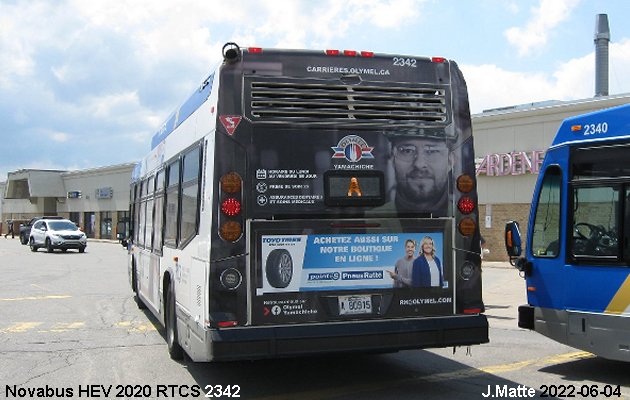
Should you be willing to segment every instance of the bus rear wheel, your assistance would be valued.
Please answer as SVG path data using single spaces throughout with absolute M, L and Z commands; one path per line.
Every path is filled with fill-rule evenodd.
M 169 355 L 174 360 L 179 360 L 183 359 L 183 349 L 179 343 L 178 338 L 175 304 L 175 292 L 171 283 L 167 295 L 165 315 L 166 337 Z

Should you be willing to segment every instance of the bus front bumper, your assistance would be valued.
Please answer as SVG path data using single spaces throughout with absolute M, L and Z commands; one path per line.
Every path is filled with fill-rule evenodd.
M 391 352 L 408 349 L 431 348 L 480 344 L 488 342 L 488 323 L 485 315 L 439 317 L 429 318 L 358 321 L 321 324 L 310 324 L 286 326 L 270 326 L 215 329 L 208 331 L 212 360 L 232 360 L 298 356 L 339 352 Z

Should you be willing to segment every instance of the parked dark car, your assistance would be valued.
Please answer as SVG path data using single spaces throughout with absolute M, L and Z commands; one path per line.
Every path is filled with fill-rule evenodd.
M 30 232 L 32 227 L 35 222 L 41 219 L 64 219 L 60 216 L 41 216 L 39 217 L 35 217 L 29 220 L 29 222 L 25 224 L 20 224 L 19 231 L 19 238 L 22 245 L 27 245 L 29 241 Z

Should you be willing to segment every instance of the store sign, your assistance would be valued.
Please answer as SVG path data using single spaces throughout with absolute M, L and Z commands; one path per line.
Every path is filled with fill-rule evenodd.
M 527 174 L 538 174 L 544 158 L 545 150 L 535 150 L 531 151 L 516 151 L 508 153 L 498 153 L 490 154 L 482 158 L 476 160 L 476 175 L 497 176 L 522 175 Z
M 67 193 L 67 198 L 70 199 L 75 199 L 83 197 L 81 191 L 70 191 L 68 192 Z
M 113 196 L 113 191 L 112 187 L 103 187 L 105 188 L 100 188 L 96 189 L 96 193 L 95 195 L 97 199 L 111 199 Z

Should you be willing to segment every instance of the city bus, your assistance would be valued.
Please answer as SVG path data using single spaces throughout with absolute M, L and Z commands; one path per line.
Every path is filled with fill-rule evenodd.
M 482 296 L 477 198 L 472 134 L 466 84 L 455 62 L 439 57 L 413 57 L 344 50 L 307 51 L 241 47 L 230 42 L 223 47 L 221 63 L 170 116 L 152 139 L 151 150 L 133 170 L 131 186 L 131 233 L 128 241 L 130 282 L 138 305 L 149 309 L 164 326 L 168 351 L 174 360 L 186 354 L 194 362 L 300 356 L 340 352 L 393 352 L 405 349 L 473 345 L 488 342 L 488 326 Z
M 630 166 L 630 104 L 565 119 L 561 125 L 546 155 L 535 187 L 528 225 L 525 253 L 522 257 L 522 240 L 518 223 L 511 220 L 506 226 L 506 246 L 511 260 L 519 269 L 526 280 L 527 304 L 518 308 L 518 326 L 531 329 L 559 342 L 609 359 L 630 361 Z

